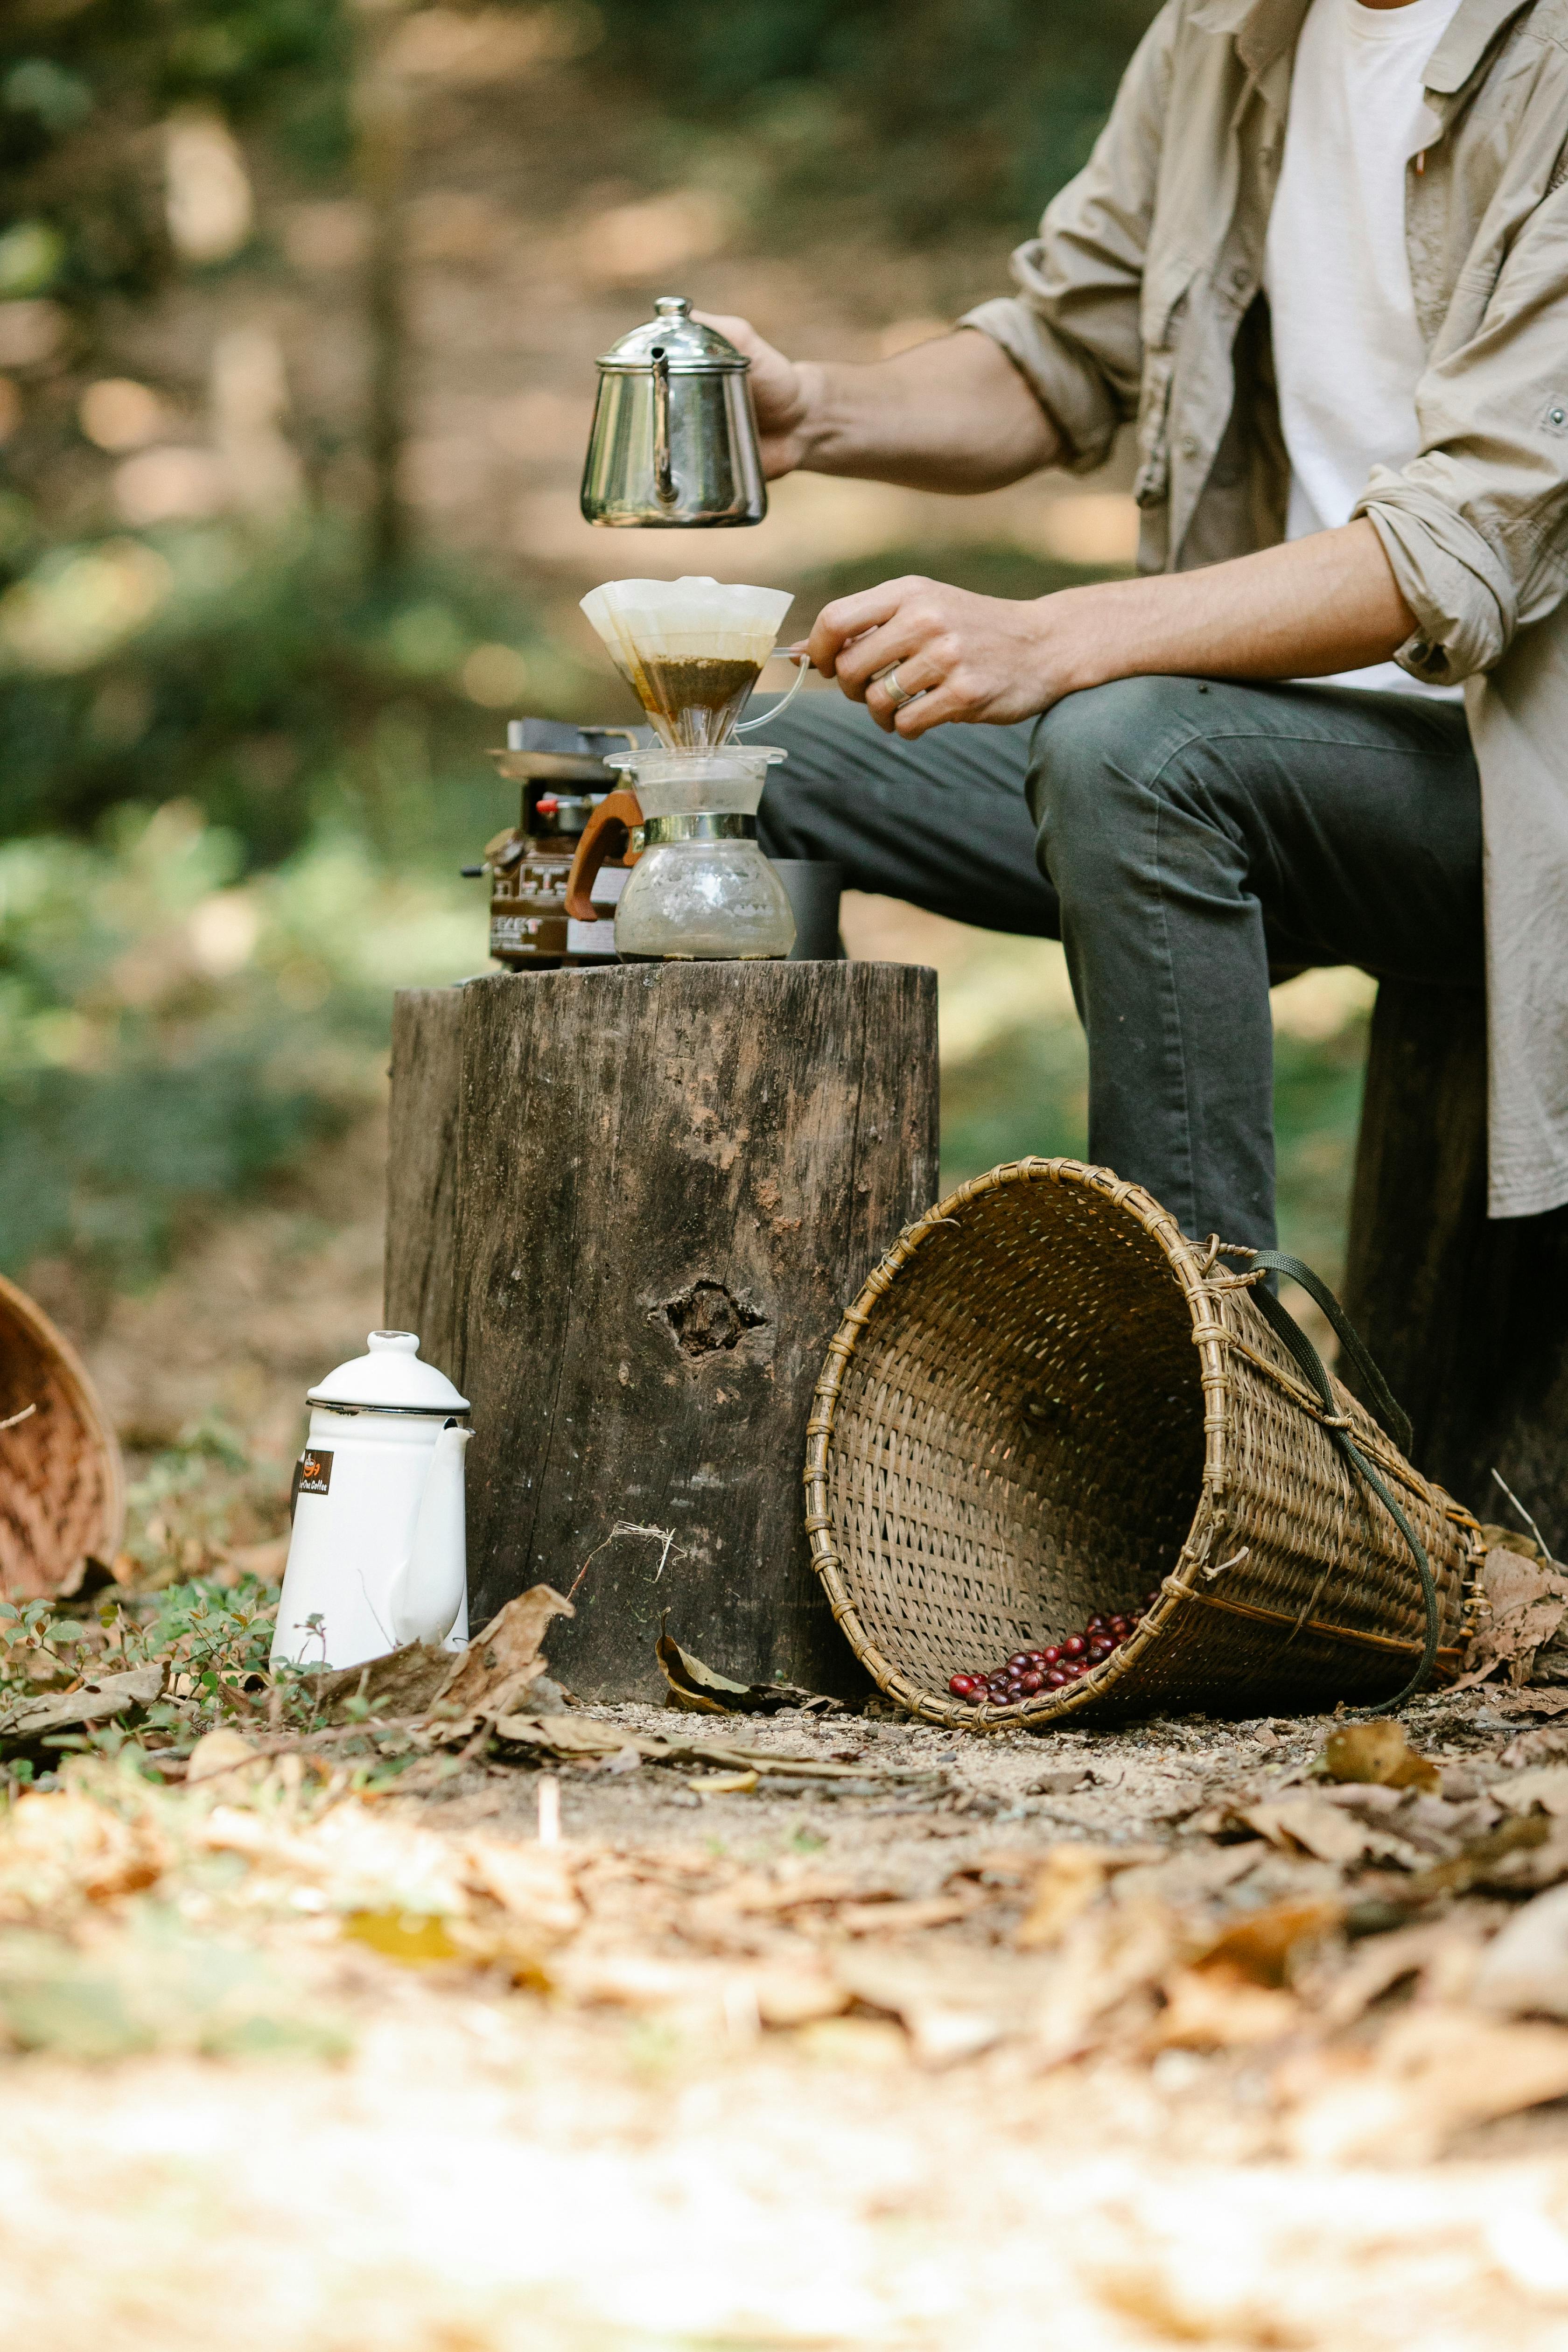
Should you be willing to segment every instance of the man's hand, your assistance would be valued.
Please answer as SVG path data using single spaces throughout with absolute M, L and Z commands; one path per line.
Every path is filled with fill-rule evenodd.
M 805 464 L 809 454 L 808 426 L 814 405 L 820 398 L 821 368 L 792 362 L 763 339 L 746 319 L 696 311 L 692 316 L 724 335 L 751 362 L 750 379 L 764 476 L 773 480 Z
M 1079 682 L 1066 665 L 1067 646 L 1056 645 L 1049 601 L 1015 602 L 984 596 L 912 575 L 837 601 L 825 608 L 806 642 L 812 665 L 866 707 L 881 730 L 911 739 L 951 720 L 1007 724 L 1037 714 Z
M 1030 602 L 993 599 L 917 577 L 897 580 L 826 606 L 805 645 L 813 665 L 866 707 L 880 728 L 910 740 L 952 719 L 1005 724 L 1042 713 L 1065 695 L 1130 676 L 1167 674 L 1267 680 L 1321 677 L 1387 660 L 1416 628 L 1373 523 L 1363 518 L 1342 528 L 1191 572 L 1085 585 Z

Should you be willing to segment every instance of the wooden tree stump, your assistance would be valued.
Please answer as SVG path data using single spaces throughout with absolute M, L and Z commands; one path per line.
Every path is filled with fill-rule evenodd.
M 1415 1462 L 1484 1519 L 1510 1521 L 1511 1514 L 1489 1475 L 1494 1465 L 1528 1507 L 1559 1555 L 1568 1541 L 1568 1208 L 1531 1218 L 1489 1221 L 1486 1215 L 1486 1058 L 1484 1006 L 1480 995 L 1384 982 L 1374 1013 L 1352 1202 L 1345 1290 L 1347 1309 L 1413 1422 Z
M 458 989 L 400 993 L 395 1017 L 385 1313 L 473 1400 L 474 1438 L 468 1455 L 471 1618 L 477 1624 L 533 1581 L 568 1589 L 592 1554 L 571 1620 L 552 1633 L 551 1663 L 571 1687 L 593 1698 L 663 1696 L 653 1648 L 665 1612 L 675 1637 L 732 1677 L 849 1693 L 864 1684 L 808 1562 L 802 1477 L 809 1397 L 844 1307 L 884 1248 L 936 1197 L 936 978 L 922 969 L 864 963 L 673 963 L 486 978 Z

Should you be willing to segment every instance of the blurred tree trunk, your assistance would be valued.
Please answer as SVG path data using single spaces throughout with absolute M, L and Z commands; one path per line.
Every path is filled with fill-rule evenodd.
M 373 577 L 383 577 L 398 568 L 408 551 L 407 514 L 400 492 L 400 464 L 405 433 L 407 319 L 403 243 L 404 199 L 411 132 L 411 94 L 391 58 L 391 46 L 405 16 L 405 0 L 357 0 L 354 100 L 356 179 L 370 218 L 365 296 L 370 353 L 366 437 L 372 487 L 367 525 L 367 562 Z

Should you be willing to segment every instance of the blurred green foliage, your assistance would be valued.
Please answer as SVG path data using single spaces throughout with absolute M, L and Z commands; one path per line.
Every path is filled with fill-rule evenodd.
M 463 689 L 464 667 L 479 646 L 503 646 L 516 655 L 530 709 L 565 716 L 589 689 L 581 674 L 543 638 L 530 604 L 468 567 L 420 560 L 389 581 L 365 583 L 346 528 L 331 520 L 264 539 L 226 522 L 53 547 L 0 598 L 0 833 L 89 824 L 119 803 L 191 799 L 236 835 L 246 865 L 274 862 L 296 850 L 313 824 L 353 814 L 382 854 L 428 852 L 451 842 L 451 800 L 439 809 L 428 787 L 437 776 L 488 838 L 501 803 L 481 746 L 500 730 Z
M 744 151 L 759 212 L 778 223 L 830 208 L 915 244 L 937 244 L 976 226 L 1022 230 L 1086 160 L 1131 49 L 1157 11 L 1148 0 L 597 0 L 605 65 L 631 75 L 665 120 Z
M 120 809 L 89 842 L 50 836 L 0 847 L 0 1265 L 14 1272 L 40 1255 L 67 1255 L 107 1283 L 130 1284 L 157 1270 L 191 1216 L 242 1196 L 377 1099 L 392 986 L 449 979 L 483 962 L 483 904 L 375 852 L 351 826 L 324 827 L 281 868 L 242 883 L 243 844 L 185 802 L 156 811 Z
M 0 297 L 141 297 L 152 291 L 173 268 L 158 173 L 147 152 L 147 133 L 176 106 L 205 105 L 273 140 L 295 165 L 323 172 L 341 167 L 346 156 L 352 17 L 338 0 L 13 0 L 0 15 L 0 218 L 11 225 L 0 241 Z

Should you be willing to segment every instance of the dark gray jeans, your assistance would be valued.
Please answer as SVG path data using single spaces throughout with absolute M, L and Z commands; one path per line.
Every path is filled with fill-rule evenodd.
M 1150 1189 L 1189 1233 L 1270 1247 L 1275 1238 L 1269 968 L 1345 964 L 1439 986 L 1482 986 L 1480 789 L 1461 707 L 1402 694 L 1148 677 L 1072 695 L 1038 720 L 1010 728 L 945 726 L 910 744 L 879 732 L 861 707 L 833 692 L 804 695 L 764 737 L 790 752 L 770 779 L 761 814 L 762 845 L 773 856 L 837 859 L 851 888 L 891 895 L 989 929 L 1061 939 L 1089 1047 L 1089 1157 Z

